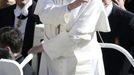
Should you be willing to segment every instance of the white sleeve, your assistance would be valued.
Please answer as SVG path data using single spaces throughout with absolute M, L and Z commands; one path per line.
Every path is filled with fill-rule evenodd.
M 70 13 L 67 9 L 67 5 L 59 5 L 53 4 L 55 3 L 51 0 L 38 0 L 37 5 L 35 9 L 35 12 L 34 13 L 38 15 L 39 15 L 41 21 L 45 24 L 51 24 L 55 25 L 64 24 L 66 23 L 68 19 L 66 18 L 69 18 L 70 14 Z
M 101 9 L 99 18 L 97 22 L 96 31 L 106 32 L 110 32 L 111 31 L 108 19 L 105 9 L 104 4 L 103 6 L 101 2 L 100 5 L 100 7 L 103 9 Z
M 66 32 L 63 32 L 61 33 L 57 36 L 54 38 L 50 40 L 45 41 L 42 43 L 44 50 L 48 55 L 51 59 L 53 59 L 57 58 L 61 56 L 66 56 L 64 57 L 69 56 L 72 55 L 70 54 L 74 52 L 72 51 L 76 48 L 75 44 L 76 45 L 69 36 L 70 35 Z
M 95 31 L 103 31 L 107 32 L 105 31 L 110 31 L 110 29 L 108 19 L 105 12 L 104 8 L 101 1 L 99 0 L 92 0 L 86 7 L 82 13 L 83 14 L 79 14 L 81 15 L 76 19 L 78 20 L 76 20 L 72 23 L 71 23 L 72 25 L 71 32 L 74 33 L 78 32 L 82 34 L 86 34 L 91 33 Z

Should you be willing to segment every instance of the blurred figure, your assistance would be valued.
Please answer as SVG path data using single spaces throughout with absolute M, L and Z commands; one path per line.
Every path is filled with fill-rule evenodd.
M 0 9 L 2 9 L 10 6 L 15 4 L 17 2 L 14 0 L 0 0 Z
M 33 14 L 34 10 L 35 10 L 36 2 L 31 0 L 16 0 L 16 4 L 7 8 L 0 10 L 0 19 L 1 17 L 0 24 L 0 28 L 2 27 L 9 26 L 17 28 L 21 31 L 22 35 L 23 41 L 22 53 L 24 57 L 27 56 L 27 52 L 33 45 L 33 41 L 34 29 L 36 24 L 40 23 L 40 21 L 38 16 Z
M 15 60 L 19 63 L 21 63 L 24 59 L 24 58 L 21 54 L 22 49 L 22 45 L 23 41 L 22 43 L 22 37 L 21 33 L 18 29 L 10 27 L 4 27 L 0 29 L 0 50 L 6 50 L 7 53 L 8 51 L 9 57 L 6 59 L 11 59 Z M 31 66 L 28 64 L 23 68 L 23 71 L 24 75 L 34 75 L 34 73 Z
M 103 0 L 104 6 L 105 6 L 109 21 L 111 29 L 111 32 L 105 33 L 100 33 L 102 38 L 105 44 L 106 43 L 112 43 L 117 44 L 123 47 L 129 51 L 130 52 L 134 51 L 132 50 L 134 46 L 134 34 L 133 36 L 134 32 L 133 28 L 134 24 L 134 14 L 121 8 L 111 0 Z M 106 75 L 128 75 L 128 73 L 130 69 L 131 63 L 130 65 L 129 61 L 125 61 L 127 60 L 125 59 L 123 54 L 122 54 L 117 51 L 109 49 L 110 50 L 103 49 L 104 64 L 105 64 Z M 100 40 L 99 38 L 99 42 L 103 42 Z M 124 68 L 125 70 L 121 69 Z M 128 62 L 129 64 L 129 65 L 127 64 Z M 126 65 L 125 67 L 123 66 Z

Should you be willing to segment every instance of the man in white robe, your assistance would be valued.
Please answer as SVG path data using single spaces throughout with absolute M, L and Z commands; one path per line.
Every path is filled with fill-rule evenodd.
M 39 75 L 105 75 L 103 62 L 101 49 L 99 43 L 97 42 L 96 35 L 96 31 L 101 31 L 106 32 L 110 31 L 110 29 L 106 14 L 102 3 L 101 0 L 88 0 L 90 1 L 82 0 L 38 0 L 38 2 L 35 10 L 35 14 L 39 15 L 39 16 L 41 20 L 45 25 L 45 30 L 44 34 L 45 34 L 43 43 L 39 45 L 32 48 L 29 52 L 37 53 L 42 52 L 40 67 L 39 71 Z

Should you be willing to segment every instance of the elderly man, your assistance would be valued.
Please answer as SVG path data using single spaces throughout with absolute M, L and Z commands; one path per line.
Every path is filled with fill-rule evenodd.
M 97 41 L 96 35 L 96 31 L 102 31 L 106 32 L 110 31 L 109 25 L 105 11 L 101 0 L 38 0 L 37 6 L 35 12 L 35 14 L 39 15 L 39 16 L 41 20 L 45 25 L 45 31 L 44 42 L 41 44 L 32 48 L 30 51 L 35 53 L 42 52 L 41 62 L 40 66 L 39 75 L 105 75 L 101 50 L 99 43 Z

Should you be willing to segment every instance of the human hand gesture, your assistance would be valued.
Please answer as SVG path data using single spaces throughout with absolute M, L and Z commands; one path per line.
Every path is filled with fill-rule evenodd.
M 69 4 L 68 6 L 68 10 L 71 11 L 71 10 L 76 8 L 80 6 L 81 4 L 88 3 L 89 0 L 75 0 L 74 2 Z
M 43 50 L 43 46 L 41 45 L 37 45 L 39 46 L 35 46 L 31 48 L 28 52 L 29 53 L 35 53 L 33 54 L 41 53 Z
M 123 0 L 113 0 L 117 5 L 123 9 L 125 9 L 125 5 L 124 7 L 125 1 Z

